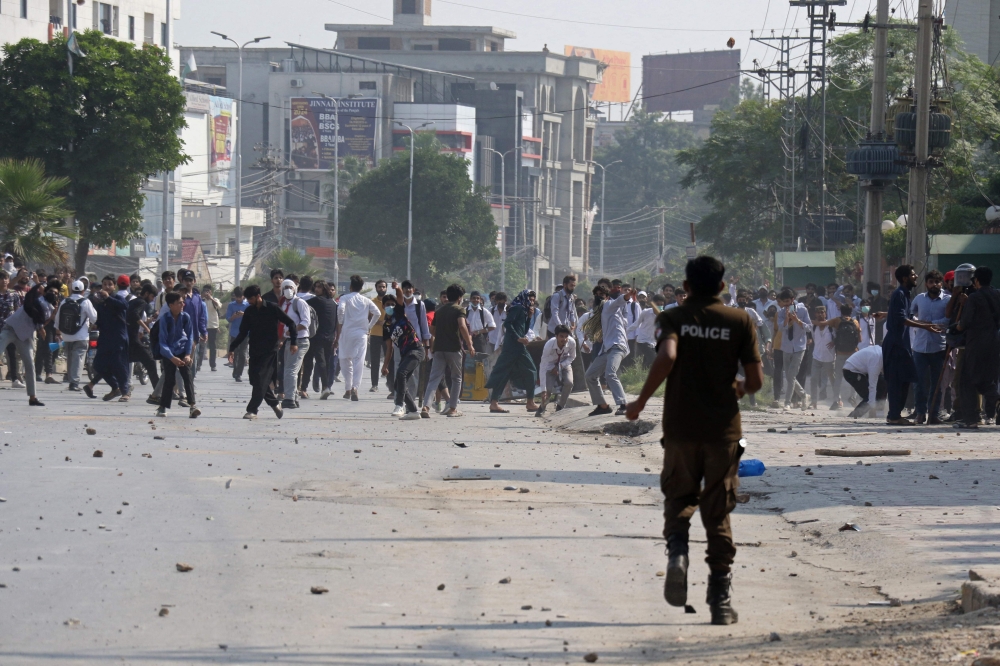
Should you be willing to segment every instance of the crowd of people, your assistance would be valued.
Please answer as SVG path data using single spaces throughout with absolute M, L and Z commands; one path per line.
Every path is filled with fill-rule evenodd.
M 431 299 L 409 282 L 376 281 L 373 293 L 357 275 L 344 295 L 325 280 L 270 271 L 271 289 L 235 287 L 222 304 L 210 283 L 198 288 L 192 271 L 163 272 L 157 285 L 136 275 L 106 276 L 97 285 L 64 269 L 53 275 L 15 265 L 9 255 L 0 276 L 0 346 L 6 354 L 7 380 L 27 391 L 30 406 L 40 406 L 37 384 L 60 384 L 93 398 L 101 379 L 109 388 L 103 400 L 130 401 L 136 378 L 154 386 L 146 400 L 164 417 L 174 401 L 198 417 L 196 378 L 206 359 L 212 372 L 219 370 L 218 350 L 228 348 L 227 363 L 234 381 L 242 383 L 245 370 L 253 391 L 244 418 L 253 419 L 263 401 L 280 417 L 312 394 L 328 400 L 336 383 L 344 382 L 343 398 L 356 402 L 367 374 L 372 393 L 384 382 L 396 416 L 406 419 L 430 418 L 431 410 L 449 417 L 461 417 L 460 400 L 469 362 L 482 364 L 491 413 L 507 413 L 513 399 L 523 399 L 527 410 L 542 416 L 550 406 L 563 410 L 573 390 L 589 392 L 593 415 L 626 415 L 628 398 L 620 376 L 633 363 L 647 369 L 656 357 L 660 314 L 684 304 L 687 292 L 668 283 L 652 294 L 618 280 L 601 279 L 587 294 L 578 294 L 576 276 L 566 276 L 541 303 L 535 291 L 525 290 L 510 300 L 505 292 L 469 293 L 455 283 Z M 754 324 L 765 374 L 771 377 L 774 401 L 788 409 L 849 410 L 852 417 L 875 416 L 887 399 L 886 422 L 895 425 L 952 423 L 968 429 L 995 420 L 1000 359 L 1000 299 L 989 268 L 964 265 L 946 274 L 929 271 L 920 294 L 910 297 L 918 279 L 911 266 L 896 269 L 898 288 L 886 297 L 871 282 L 863 299 L 851 284 L 806 285 L 803 293 L 791 288 L 744 290 L 734 276 L 720 295 L 723 305 L 744 310 Z M 64 355 L 67 370 L 60 379 L 55 372 L 55 357 Z M 218 340 L 221 330 L 228 330 L 228 342 Z

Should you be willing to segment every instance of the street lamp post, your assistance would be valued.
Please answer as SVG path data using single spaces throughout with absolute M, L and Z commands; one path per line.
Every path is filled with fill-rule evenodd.
M 412 242 L 413 220 L 413 183 L 414 163 L 415 145 L 414 138 L 415 134 L 413 128 L 399 121 L 394 123 L 407 129 L 410 134 L 410 156 L 409 179 L 409 194 L 408 217 L 407 244 L 407 280 L 411 280 Z M 429 122 L 416 127 L 419 129 L 433 125 L 433 122 Z
M 505 291 L 506 263 L 506 228 L 507 224 L 505 204 L 505 155 L 513 152 L 514 148 L 503 153 L 491 148 L 484 149 L 499 156 L 501 160 L 501 217 L 502 221 L 501 228 L 501 291 Z
M 243 49 L 250 44 L 257 43 L 270 38 L 269 36 L 255 38 L 241 45 L 236 41 L 224 34 L 216 31 L 210 31 L 224 40 L 232 43 L 237 47 L 239 66 L 239 81 L 237 105 L 237 112 L 240 125 L 238 131 L 236 146 L 236 169 L 237 173 L 235 250 L 234 255 L 234 286 L 240 286 L 241 256 L 241 215 L 242 193 L 242 126 L 243 116 L 242 112 L 243 102 L 242 98 L 243 68 Z
M 600 277 L 605 277 L 604 272 L 604 245 L 605 231 L 604 220 L 606 167 L 600 164 L 595 161 L 591 160 L 590 163 L 601 168 L 602 172 L 601 203 L 601 225 L 602 227 L 600 239 L 600 256 L 599 267 Z M 608 167 L 623 161 L 617 160 L 606 165 Z

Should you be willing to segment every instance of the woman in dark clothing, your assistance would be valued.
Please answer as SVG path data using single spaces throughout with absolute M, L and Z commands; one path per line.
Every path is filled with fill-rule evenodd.
M 303 369 L 300 379 L 300 391 L 304 393 L 308 390 L 310 379 L 313 375 L 314 363 L 316 373 L 322 382 L 322 393 L 320 399 L 326 400 L 331 393 L 328 365 L 330 359 L 337 326 L 337 304 L 333 299 L 332 291 L 325 281 L 320 280 L 314 284 L 313 289 L 315 296 L 307 301 L 317 319 L 318 327 L 303 363 Z
M 415 330 L 407 319 L 404 306 L 400 305 L 402 297 L 401 291 L 397 291 L 397 298 L 387 293 L 381 301 L 385 312 L 385 319 L 383 327 L 383 339 L 390 343 L 387 347 L 386 357 L 381 370 L 382 375 L 388 377 L 393 355 L 400 354 L 400 359 L 395 371 L 394 381 L 395 408 L 392 414 L 406 420 L 420 420 L 420 416 L 416 402 L 409 391 L 408 380 L 413 373 L 418 370 L 425 357 L 424 349 Z
M 531 309 L 528 290 L 524 290 L 515 298 L 508 311 L 504 327 L 504 337 L 502 350 L 485 386 L 492 390 L 490 411 L 494 413 L 508 413 L 509 410 L 502 409 L 499 405 L 499 400 L 508 381 L 516 388 L 523 390 L 527 393 L 527 411 L 534 411 L 538 408 L 534 401 L 534 392 L 537 375 L 537 368 L 527 348 L 528 340 L 527 335 L 531 313 Z

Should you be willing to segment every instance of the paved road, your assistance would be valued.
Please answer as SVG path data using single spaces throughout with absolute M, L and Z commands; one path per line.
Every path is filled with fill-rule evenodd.
M 953 598 L 959 579 L 995 555 L 998 492 L 994 433 L 957 436 L 949 429 L 919 429 L 903 434 L 821 413 L 748 413 L 752 454 L 765 460 L 771 471 L 743 485 L 753 498 L 733 516 L 740 548 L 734 585 L 740 624 L 711 628 L 704 600 L 704 564 L 692 567 L 694 615 L 669 607 L 662 600 L 663 553 L 656 432 L 636 439 L 571 431 L 585 421 L 586 409 L 570 410 L 549 421 L 521 413 L 489 416 L 484 405 L 465 405 L 466 418 L 407 422 L 391 419 L 385 394 L 362 393 L 361 402 L 310 400 L 278 422 L 270 413 L 251 423 L 240 419 L 250 386 L 205 370 L 197 380 L 203 417 L 192 421 L 176 406 L 167 419 L 154 419 L 144 402 L 106 403 L 43 385 L 44 410 L 27 410 L 23 391 L 0 390 L 0 586 L 0 664 L 250 664 L 581 663 L 583 655 L 596 651 L 602 663 L 651 663 L 677 658 L 711 664 L 759 649 L 769 632 L 812 637 L 860 618 L 868 602 L 894 596 L 923 602 Z M 853 445 L 853 440 L 814 439 L 818 431 L 879 431 L 868 444 L 904 444 L 921 455 L 857 466 L 855 459 L 817 459 L 813 448 Z M 862 524 L 862 533 L 836 531 L 845 520 Z M 793 434 L 766 433 L 793 423 Z M 443 477 L 489 478 L 446 482 Z M 697 524 L 691 538 L 705 539 Z

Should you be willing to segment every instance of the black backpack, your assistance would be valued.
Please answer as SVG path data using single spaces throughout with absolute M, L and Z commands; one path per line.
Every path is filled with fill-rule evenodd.
M 62 304 L 59 313 L 58 324 L 58 328 L 61 333 L 69 335 L 74 335 L 78 333 L 82 327 L 82 309 L 79 300 L 67 299 Z
M 150 350 L 154 359 L 158 361 L 163 360 L 160 350 L 159 339 L 159 325 L 160 321 L 159 319 L 151 326 L 149 336 Z
M 842 353 L 852 353 L 857 350 L 858 345 L 860 341 L 860 333 L 853 319 L 842 319 L 835 332 L 835 351 Z

